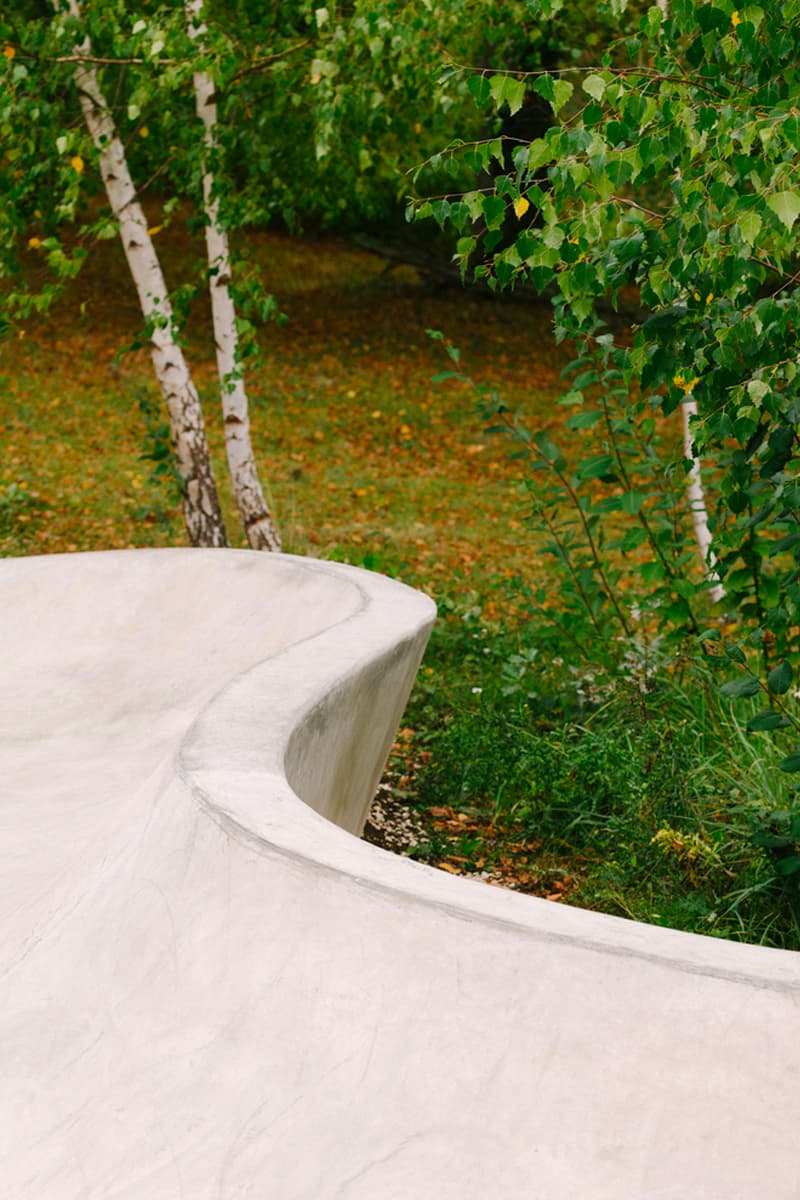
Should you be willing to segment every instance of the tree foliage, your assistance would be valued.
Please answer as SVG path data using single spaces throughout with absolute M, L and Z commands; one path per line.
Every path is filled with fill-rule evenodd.
M 784 652 L 793 641 L 800 613 L 800 494 L 796 457 L 798 407 L 796 222 L 800 212 L 800 118 L 797 103 L 800 56 L 800 5 L 769 2 L 737 10 L 732 3 L 676 0 L 666 13 L 654 5 L 641 18 L 636 30 L 613 43 L 592 68 L 500 77 L 476 71 L 469 84 L 478 101 L 520 105 L 530 89 L 551 102 L 559 121 L 545 136 L 514 150 L 514 171 L 497 178 L 494 189 L 445 198 L 438 214 L 461 229 L 459 250 L 465 269 L 504 288 L 523 280 L 554 287 L 557 336 L 575 339 L 598 371 L 597 382 L 626 388 L 629 411 L 670 413 L 693 395 L 700 409 L 692 428 L 696 446 L 718 475 L 714 547 L 730 602 Z M 617 306 L 623 296 L 635 295 L 647 311 L 628 341 L 611 337 L 602 314 L 603 301 Z M 510 210 L 520 217 L 530 208 L 539 211 L 538 226 L 522 228 L 512 244 L 498 248 L 498 233 Z M 487 232 L 477 237 L 472 223 L 480 217 Z M 590 405 L 578 386 L 572 401 Z M 498 153 L 490 143 L 481 154 Z

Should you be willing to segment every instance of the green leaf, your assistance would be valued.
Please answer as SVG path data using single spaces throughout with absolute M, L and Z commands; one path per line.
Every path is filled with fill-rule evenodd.
M 563 463 L 563 458 L 558 448 L 549 437 L 546 433 L 541 432 L 536 434 L 533 440 L 545 460 L 552 465 L 557 465 Z
M 750 398 L 755 405 L 760 405 L 771 389 L 767 383 L 762 380 L 750 380 L 747 385 L 747 391 Z
M 800 213 L 800 190 L 786 190 L 767 197 L 766 202 L 769 208 L 774 212 L 790 232 Z
M 781 695 L 786 693 L 791 685 L 793 676 L 792 666 L 784 659 L 781 663 L 770 672 L 767 681 L 768 688 L 774 694 Z
M 566 423 L 569 428 L 574 429 L 583 429 L 592 427 L 601 419 L 601 413 L 597 411 L 583 411 L 572 414 L 569 418 Z
M 553 99 L 552 103 L 554 112 L 557 113 L 570 98 L 573 92 L 573 85 L 567 81 L 563 80 L 558 80 L 553 83 Z
M 487 230 L 499 229 L 502 224 L 506 209 L 506 203 L 503 197 L 497 195 L 491 194 L 483 197 L 481 204 L 486 224 Z
M 492 97 L 498 107 L 507 104 L 512 115 L 522 107 L 525 95 L 525 82 L 508 75 L 494 75 L 491 80 L 490 87 Z
M 711 628 L 706 630 L 697 637 L 696 641 L 701 644 L 711 640 L 716 641 L 721 640 L 721 634 L 718 628 Z
M 613 473 L 614 461 L 610 455 L 601 455 L 588 458 L 581 462 L 577 470 L 577 475 L 580 480 L 587 480 L 604 476 Z
M 644 503 L 645 497 L 642 493 L 635 490 L 632 490 L 623 494 L 620 498 L 620 505 L 622 510 L 629 515 L 635 515 L 639 513 Z
M 747 728 L 750 732 L 771 731 L 780 728 L 784 728 L 791 723 L 783 716 L 774 710 L 767 709 L 756 714 L 747 721 Z
M 800 151 L 800 118 L 795 115 L 790 115 L 783 121 L 782 130 L 785 138 L 796 151 Z
M 800 871 L 800 856 L 796 855 L 789 855 L 778 859 L 775 863 L 775 869 L 778 874 L 784 876 L 794 875 Z
M 796 751 L 782 760 L 779 764 L 779 768 L 786 773 L 795 773 L 800 771 L 800 752 Z
M 590 74 L 582 81 L 582 87 L 585 92 L 599 102 L 602 100 L 606 89 L 606 83 L 602 76 L 598 74 Z
M 552 75 L 543 75 L 537 77 L 534 81 L 534 90 L 547 101 L 552 103 L 554 99 L 554 81 Z
M 467 81 L 467 87 L 475 100 L 477 105 L 482 108 L 487 106 L 491 95 L 491 86 L 489 78 L 483 74 L 478 75 L 471 75 Z
M 752 836 L 751 840 L 753 845 L 773 849 L 785 849 L 793 844 L 794 839 L 784 834 L 776 834 L 768 830 L 757 830 Z
M 720 687 L 720 694 L 729 698 L 737 698 L 753 696 L 759 692 L 759 681 L 753 677 L 745 677 L 733 680 L 727 682 Z
M 751 211 L 744 214 L 738 219 L 737 224 L 743 239 L 748 245 L 752 247 L 757 239 L 763 223 L 761 217 L 756 213 Z
M 765 14 L 763 9 L 757 5 L 753 5 L 745 8 L 741 11 L 740 15 L 743 21 L 754 25 L 757 30 L 764 19 Z

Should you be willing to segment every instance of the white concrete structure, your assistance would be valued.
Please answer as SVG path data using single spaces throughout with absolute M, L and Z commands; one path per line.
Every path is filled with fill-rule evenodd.
M 392 857 L 345 832 L 359 829 L 433 617 L 431 603 L 395 582 L 337 565 L 235 551 L 141 551 L 0 562 L 0 624 L 3 652 L 0 716 L 0 1195 L 11 1200 L 692 1200 L 796 1200 L 800 1193 L 800 972 L 798 956 L 649 928 L 492 889 Z

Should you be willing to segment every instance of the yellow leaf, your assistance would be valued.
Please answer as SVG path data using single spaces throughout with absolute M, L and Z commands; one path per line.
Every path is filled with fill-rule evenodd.
M 83 159 L 79 156 L 75 156 L 70 159 L 70 164 L 77 174 L 81 174 L 84 169 L 84 164 Z
M 530 202 L 525 197 L 521 197 L 514 201 L 513 208 L 518 219 L 521 219 L 530 207 Z
M 148 228 L 147 232 L 150 237 L 154 237 L 163 229 L 163 225 L 158 225 L 153 227 Z

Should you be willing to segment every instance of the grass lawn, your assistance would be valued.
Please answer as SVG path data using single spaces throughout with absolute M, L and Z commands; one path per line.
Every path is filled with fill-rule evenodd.
M 521 468 L 506 440 L 486 434 L 471 386 L 431 379 L 449 365 L 442 346 L 424 332 L 434 328 L 461 349 L 465 372 L 523 411 L 528 425 L 558 434 L 563 424 L 560 373 L 569 356 L 551 340 L 549 308 L 426 286 L 407 268 L 386 271 L 381 260 L 340 240 L 254 233 L 250 246 L 287 320 L 262 330 L 264 366 L 248 380 L 255 452 L 289 552 L 340 559 L 388 573 L 428 592 L 440 605 L 441 618 L 388 770 L 383 801 L 406 826 L 405 849 L 442 869 L 574 904 L 717 935 L 797 946 L 793 903 L 748 835 L 753 810 L 770 795 L 769 767 L 699 683 L 678 671 L 643 689 L 634 674 L 605 691 L 544 626 L 539 609 L 557 603 L 559 581 L 530 522 Z M 120 354 L 139 329 L 138 305 L 116 242 L 101 242 L 83 274 L 51 312 L 0 347 L 2 450 L 0 457 L 0 555 L 186 544 L 177 498 L 167 478 L 154 478 L 147 454 L 161 420 L 157 388 L 144 350 Z M 187 356 L 201 395 L 231 543 L 244 545 L 227 485 L 208 310 L 200 299 L 189 321 Z M 162 235 L 169 283 L 184 282 L 192 243 L 177 227 Z

